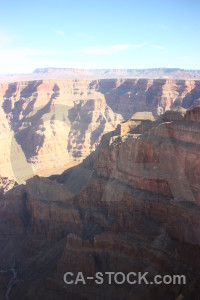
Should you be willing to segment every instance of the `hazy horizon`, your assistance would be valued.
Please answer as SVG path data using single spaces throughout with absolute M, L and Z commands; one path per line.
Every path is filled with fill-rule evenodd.
M 29 72 L 25 72 L 7 73 L 0 73 L 0 75 L 27 75 L 36 73 L 43 70 L 51 70 L 51 69 L 56 71 L 57 70 L 85 70 L 94 71 L 112 70 L 121 71 L 130 70 L 141 71 L 145 70 L 149 71 L 154 70 L 172 70 L 193 71 L 200 71 L 200 69 L 192 69 L 174 68 L 161 67 L 155 68 L 78 68 L 58 67 L 54 67 L 48 66 L 50 67 L 39 68 L 41 67 L 36 68 L 33 70 Z

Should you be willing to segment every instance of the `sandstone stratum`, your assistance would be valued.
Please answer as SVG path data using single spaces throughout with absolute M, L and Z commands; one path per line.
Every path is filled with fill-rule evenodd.
M 5 178 L 21 183 L 36 174 L 41 175 L 59 174 L 64 170 L 80 162 L 97 148 L 103 135 L 117 128 L 136 113 L 152 112 L 152 119 L 156 119 L 168 110 L 181 106 L 186 109 L 200 105 L 200 81 L 196 80 L 152 79 L 90 79 L 86 80 L 76 79 L 53 79 L 48 80 L 23 81 L 15 82 L 1 82 L 0 87 L 0 176 L 4 178 L 3 183 L 5 187 Z M 39 70 L 42 72 L 46 74 L 45 70 Z
M 153 300 L 197 300 L 200 293 L 199 279 L 200 257 L 200 157 L 200 107 L 195 107 L 189 110 L 182 107 L 177 107 L 159 116 L 154 122 L 152 113 L 136 113 L 111 132 L 105 134 L 96 150 L 78 165 L 70 168 L 60 175 L 54 175 L 47 178 L 37 176 L 28 180 L 26 185 L 19 185 L 3 195 L 0 204 L 0 242 L 3 246 L 0 250 L 0 299 L 7 295 L 11 299 L 41 300 L 45 299 L 96 300 L 108 299 Z M 96 285 L 90 281 L 87 285 L 66 285 L 63 280 L 63 274 L 68 271 L 75 273 L 81 271 L 87 276 L 93 276 L 95 272 L 149 272 L 150 279 L 157 274 L 184 274 L 188 280 L 186 285 Z

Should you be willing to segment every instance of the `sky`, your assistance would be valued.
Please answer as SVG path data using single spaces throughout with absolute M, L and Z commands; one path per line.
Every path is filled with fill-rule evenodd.
M 28 73 L 37 68 L 53 67 L 66 68 L 115 68 L 119 69 L 128 68 L 171 68 L 200 69 L 200 0 L 168 0 L 164 1 L 154 0 L 114 0 L 69 0 L 28 0 L 0 0 L 0 74 L 17 73 Z

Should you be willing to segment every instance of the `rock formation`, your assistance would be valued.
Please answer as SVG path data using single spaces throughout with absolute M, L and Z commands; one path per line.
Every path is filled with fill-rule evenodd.
M 197 300 L 199 296 L 200 236 L 200 108 L 196 107 L 187 111 L 181 108 L 166 113 L 155 121 L 149 120 L 149 115 L 144 122 L 136 115 L 132 117 L 132 126 L 129 119 L 126 133 L 115 130 L 104 135 L 98 148 L 80 164 L 67 170 L 61 175 L 55 175 L 48 178 L 35 177 L 28 180 L 26 186 L 18 186 L 4 195 L 0 203 L 0 241 L 3 246 L 0 250 L 0 279 L 1 285 L 0 294 L 3 298 L 7 291 L 10 300 L 15 299 L 40 300 L 45 299 L 79 299 L 98 300 L 102 299 L 159 300 L 170 300 L 174 299 Z M 186 275 L 187 285 L 157 285 L 152 284 L 120 285 L 110 284 L 97 285 L 91 280 L 86 284 L 66 285 L 63 280 L 64 272 L 80 272 L 87 276 L 94 276 L 95 272 L 147 272 L 150 280 L 157 274 Z
M 16 186 L 17 186 L 17 183 L 13 180 L 8 179 L 10 178 L 4 177 L 0 177 L 0 194 L 1 192 L 0 196 L 1 198 L 2 193 L 4 193 Z
M 0 136 L 0 176 L 15 180 L 20 183 L 36 174 L 44 175 L 56 173 L 60 173 L 65 169 L 79 163 L 93 151 L 97 148 L 103 134 L 113 130 L 123 121 L 131 118 L 137 112 L 151 112 L 154 118 L 158 118 L 161 114 L 170 109 L 181 106 L 186 109 L 198 105 L 200 96 L 200 81 L 196 80 L 148 79 L 120 79 L 98 80 L 48 80 L 26 81 L 11 83 L 5 82 L 0 85 Z M 151 122 L 147 120 L 145 126 Z M 124 127 L 123 122 L 120 126 Z

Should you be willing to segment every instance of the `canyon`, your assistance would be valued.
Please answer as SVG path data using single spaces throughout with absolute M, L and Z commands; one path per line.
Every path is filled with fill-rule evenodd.
M 78 164 L 98 147 L 103 135 L 115 129 L 120 124 L 130 118 L 137 112 L 152 112 L 152 119 L 158 119 L 160 115 L 171 109 L 181 106 L 186 109 L 200 105 L 200 80 L 160 79 L 123 79 L 52 79 L 14 82 L 2 81 L 0 85 L 0 175 L 3 179 L 0 182 L 2 191 L 7 190 L 16 183 L 24 183 L 26 179 L 37 175 L 48 176 L 55 173 L 60 174 L 66 169 Z M 35 71 L 45 74 L 52 71 L 44 69 Z M 178 70 L 164 70 L 169 73 L 178 72 Z
M 118 124 L 119 110 L 123 119 L 129 119 L 113 127 L 113 131 L 105 132 L 95 150 L 80 163 L 68 169 L 61 174 L 48 177 L 35 176 L 27 181 L 26 185 L 18 185 L 1 196 L 0 207 L 0 241 L 3 246 L 0 250 L 0 299 L 53 300 L 57 299 L 82 300 L 122 299 L 139 300 L 198 300 L 200 292 L 199 286 L 200 272 L 200 217 L 200 107 L 185 109 L 197 103 L 199 82 L 189 81 L 179 86 L 176 81 L 164 82 L 160 90 L 154 88 L 160 81 L 153 82 L 141 98 L 132 102 L 124 96 L 124 90 L 134 93 L 136 81 L 128 80 L 123 84 L 119 81 L 116 94 L 116 81 L 93 81 L 89 86 L 97 92 L 98 88 L 105 96 L 104 100 L 116 115 L 113 120 Z M 187 285 L 111 285 L 107 284 L 96 285 L 91 281 L 84 285 L 65 285 L 63 277 L 66 272 L 78 273 L 80 270 L 87 276 L 94 276 L 95 272 L 148 272 L 150 280 L 157 274 L 184 274 L 187 279 Z M 17 128 L 24 127 L 17 119 L 10 122 Z M 139 112 L 144 104 L 146 113 Z M 167 111 L 162 115 L 158 106 Z M 145 85 L 151 82 L 143 80 L 140 84 Z M 124 107 L 122 99 L 127 103 Z M 115 87 L 111 90 L 110 83 Z

